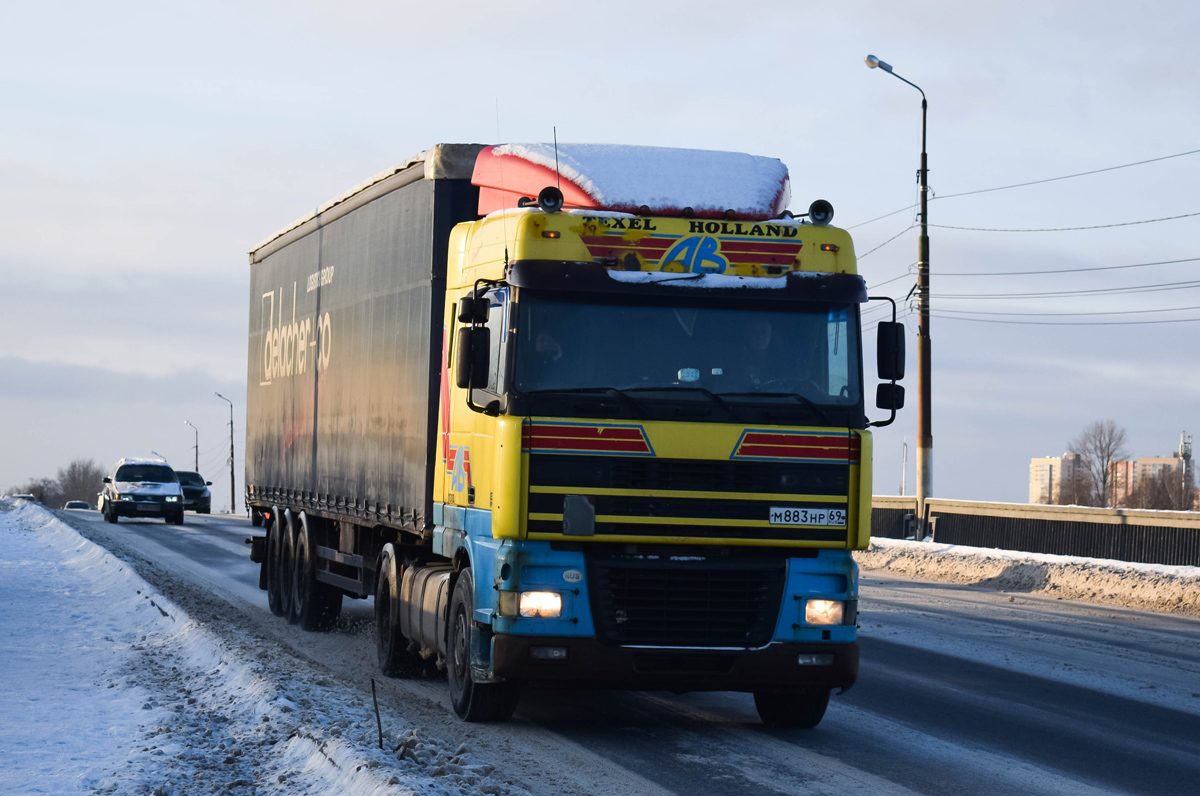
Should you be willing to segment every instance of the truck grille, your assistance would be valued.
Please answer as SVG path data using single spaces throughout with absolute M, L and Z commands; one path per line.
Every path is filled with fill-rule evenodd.
M 687 460 L 656 458 L 593 456 L 568 456 L 533 454 L 530 458 L 530 483 L 534 485 L 576 487 L 585 492 L 591 488 L 672 490 L 689 491 L 778 493 L 845 496 L 848 492 L 849 468 L 848 463 L 800 463 L 720 460 Z
M 776 624 L 785 578 L 784 560 L 771 558 L 732 560 L 710 559 L 679 561 L 666 554 L 659 556 L 590 555 L 588 563 L 592 610 L 599 640 L 629 645 L 700 647 L 762 647 L 770 641 Z

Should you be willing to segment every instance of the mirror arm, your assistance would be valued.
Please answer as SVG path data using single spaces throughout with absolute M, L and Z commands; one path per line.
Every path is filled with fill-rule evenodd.
M 869 421 L 865 424 L 867 428 L 874 427 L 881 427 L 891 425 L 895 420 L 897 414 L 897 410 L 893 408 L 889 418 L 883 421 Z M 897 322 L 897 306 L 895 300 L 887 296 L 880 296 L 872 297 L 868 296 L 868 301 L 884 300 L 890 302 L 892 309 L 892 322 Z M 890 383 L 895 386 L 896 380 L 891 379 Z

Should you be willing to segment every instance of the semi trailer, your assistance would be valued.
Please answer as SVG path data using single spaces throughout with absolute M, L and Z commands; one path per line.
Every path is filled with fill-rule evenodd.
M 272 612 L 309 631 L 330 628 L 346 599 L 373 598 L 379 666 L 389 676 L 413 678 L 435 666 L 446 671 L 453 710 L 468 722 L 511 717 L 522 687 L 749 691 L 768 725 L 812 727 L 822 719 L 832 690 L 849 688 L 856 680 L 858 571 L 851 552 L 870 543 L 872 426 L 891 422 L 903 402 L 904 340 L 896 320 L 879 324 L 876 405 L 891 415 L 872 424 L 865 411 L 860 308 L 868 299 L 848 232 L 831 226 L 832 207 L 819 199 L 800 217 L 789 213 L 790 177 L 780 160 L 732 153 L 602 145 L 439 144 L 356 187 L 251 249 L 245 497 L 254 524 L 267 532 L 249 541 Z

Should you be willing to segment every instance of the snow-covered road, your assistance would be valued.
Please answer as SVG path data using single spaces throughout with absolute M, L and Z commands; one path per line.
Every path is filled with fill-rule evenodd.
M 811 731 L 766 731 L 747 695 L 529 691 L 509 725 L 464 725 L 449 712 L 444 679 L 377 680 L 386 750 L 378 750 L 369 679 L 377 676 L 369 602 L 350 602 L 336 631 L 308 634 L 271 616 L 242 539 L 252 531 L 244 519 L 190 516 L 182 529 L 151 521 L 106 525 L 93 512 L 59 512 L 57 516 L 116 556 L 106 556 L 40 508 L 0 513 L 0 538 L 21 540 L 0 550 L 0 664 L 7 675 L 0 687 L 0 753 L 23 764 L 0 772 L 0 793 L 227 793 L 376 794 L 429 793 L 643 794 L 848 793 L 997 794 L 1186 793 L 1200 780 L 1200 619 L 864 572 L 861 606 L 862 666 L 858 686 L 833 700 L 823 724 Z M 51 687 L 21 668 L 57 672 L 72 690 Z M 9 727 L 9 715 L 40 729 L 25 736 Z M 83 658 L 68 651 L 80 643 L 100 653 Z M 20 583 L 33 573 L 46 573 L 41 585 Z M 36 627 L 39 618 L 56 617 L 51 631 Z

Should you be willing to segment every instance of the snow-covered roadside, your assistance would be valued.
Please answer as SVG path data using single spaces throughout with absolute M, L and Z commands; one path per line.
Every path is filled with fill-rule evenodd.
M 879 538 L 872 538 L 870 549 L 854 553 L 863 571 L 880 570 L 920 579 L 986 587 L 1002 591 L 1033 593 L 1142 609 L 1200 616 L 1200 567 L 1174 566 L 1133 563 L 1112 560 L 1062 556 Z
M 452 747 L 420 733 L 412 723 L 381 705 L 385 749 L 379 749 L 375 715 L 369 699 L 312 671 L 309 675 L 276 661 L 273 651 L 217 636 L 151 587 L 127 565 L 37 505 L 0 501 L 0 716 L 1 793 L 200 794 L 344 794 L 351 796 L 402 794 L 525 793 L 524 788 L 493 776 L 493 767 L 475 760 L 465 746 Z

